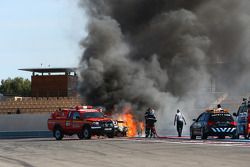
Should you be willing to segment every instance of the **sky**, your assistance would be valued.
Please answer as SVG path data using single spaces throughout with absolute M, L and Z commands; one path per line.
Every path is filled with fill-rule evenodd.
M 80 58 L 83 51 L 79 44 L 79 41 L 86 36 L 85 26 L 87 21 L 84 12 L 78 6 L 78 0 L 1 0 L 0 3 L 0 74 L 0 80 L 9 78 L 20 77 L 30 79 L 32 73 L 18 70 L 23 68 L 72 67 L 77 67 Z

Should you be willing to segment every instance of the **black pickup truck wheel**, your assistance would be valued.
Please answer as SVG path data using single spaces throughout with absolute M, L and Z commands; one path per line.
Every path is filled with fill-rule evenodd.
M 220 139 L 225 139 L 225 136 L 221 135 L 217 137 Z
M 194 131 L 190 130 L 190 138 L 194 140 L 197 138 L 195 137 L 197 136 L 193 135 L 193 132 Z
M 236 133 L 232 135 L 231 138 L 234 139 L 239 139 L 239 135 L 240 134 Z
M 60 127 L 56 127 L 53 131 L 53 134 L 57 141 L 58 140 L 63 140 L 61 139 L 65 136 L 64 135 Z
M 201 131 L 201 139 L 206 140 L 208 137 L 207 133 L 203 131 L 205 131 L 203 128 Z

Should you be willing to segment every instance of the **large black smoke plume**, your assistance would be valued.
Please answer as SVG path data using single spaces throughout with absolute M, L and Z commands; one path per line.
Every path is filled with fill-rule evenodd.
M 162 118 L 172 117 L 178 107 L 187 113 L 192 111 L 196 102 L 208 100 L 205 95 L 214 84 L 211 83 L 216 82 L 216 91 L 234 92 L 250 90 L 244 83 L 248 82 L 250 77 L 249 68 L 250 58 L 249 54 L 250 36 L 250 0 L 149 0 L 81 0 L 80 4 L 86 12 L 89 17 L 87 28 L 88 36 L 80 42 L 85 49 L 80 65 L 81 71 L 81 78 L 80 89 L 81 93 L 86 99 L 87 103 L 95 105 L 103 105 L 115 111 L 126 104 L 130 104 L 140 120 L 145 109 L 150 106 L 155 107 Z M 166 125 L 166 120 L 161 119 L 159 125 Z

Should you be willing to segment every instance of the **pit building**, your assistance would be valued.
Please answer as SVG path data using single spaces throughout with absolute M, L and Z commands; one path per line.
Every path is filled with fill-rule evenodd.
M 24 71 L 32 72 L 31 81 L 31 96 L 34 97 L 68 97 L 77 96 L 77 82 L 78 78 L 76 74 L 76 68 L 27 68 L 23 69 L 18 69 Z

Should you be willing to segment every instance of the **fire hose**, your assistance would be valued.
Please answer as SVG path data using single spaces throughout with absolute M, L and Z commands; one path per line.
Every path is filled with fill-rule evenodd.
M 165 136 L 159 136 L 154 126 L 153 129 L 153 130 L 156 137 L 162 139 L 167 139 L 169 137 Z
M 151 134 L 154 134 L 153 135 L 154 136 L 161 139 L 166 139 L 170 137 L 164 136 L 159 136 L 156 130 L 155 126 L 151 127 L 147 127 L 151 130 Z M 151 136 L 152 136 L 152 135 L 151 135 Z

